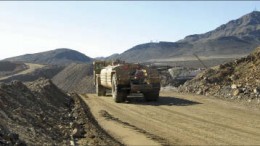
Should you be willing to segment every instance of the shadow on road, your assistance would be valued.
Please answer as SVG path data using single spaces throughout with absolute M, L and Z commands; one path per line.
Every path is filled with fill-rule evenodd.
M 129 104 L 137 104 L 148 105 L 159 106 L 163 105 L 174 106 L 187 106 L 199 104 L 203 104 L 202 103 L 189 100 L 174 97 L 160 96 L 158 100 L 158 101 L 149 102 L 145 101 L 143 97 L 141 96 L 129 96 L 127 99 L 126 103 Z

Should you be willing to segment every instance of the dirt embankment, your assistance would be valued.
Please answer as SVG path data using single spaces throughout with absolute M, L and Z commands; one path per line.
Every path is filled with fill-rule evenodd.
M 1 84 L 0 91 L 0 96 L 1 126 L 7 129 L 16 135 L 28 145 L 58 144 L 67 144 L 66 138 L 67 139 L 66 135 L 69 136 L 69 129 L 64 128 L 69 125 L 70 120 L 67 118 L 66 120 L 66 115 L 69 111 L 70 103 L 70 98 L 63 93 L 58 89 L 48 80 L 39 80 L 35 82 L 30 83 L 26 87 L 22 82 L 14 81 L 8 84 Z M 4 144 L 13 144 L 17 143 L 14 138 L 3 135 L 0 140 Z
M 259 47 L 249 55 L 240 59 L 235 60 L 231 62 L 220 65 L 209 69 L 200 74 L 192 80 L 187 82 L 181 87 L 180 86 L 179 91 L 184 92 L 189 92 L 204 95 L 212 95 L 218 97 L 230 99 L 234 99 L 239 100 L 244 99 L 248 102 L 259 104 L 260 102 L 260 47 Z
M 92 64 L 71 64 L 64 69 L 52 78 L 52 80 L 58 87 L 67 92 L 86 93 L 93 93 L 95 90 L 95 88 L 93 84 L 93 68 Z
M 77 144 L 76 138 L 88 137 L 88 141 L 84 144 L 97 145 L 118 145 L 120 144 L 110 137 L 100 128 L 97 125 L 93 119 L 92 115 L 76 96 L 69 96 L 56 87 L 50 80 L 42 79 L 37 80 L 37 81 L 26 83 L 26 85 L 19 81 L 14 81 L 7 84 L 1 82 L 0 89 L 0 145 L 16 145 L 14 144 L 23 145 L 70 145 L 71 141 L 75 141 Z

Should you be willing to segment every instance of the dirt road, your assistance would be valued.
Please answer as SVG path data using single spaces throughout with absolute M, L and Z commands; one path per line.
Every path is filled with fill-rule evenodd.
M 101 126 L 109 133 L 124 144 L 131 145 L 165 145 L 169 144 L 172 145 L 176 144 L 181 145 L 222 145 L 226 144 L 231 145 L 260 145 L 260 115 L 259 110 L 254 110 L 244 106 L 214 98 L 185 94 L 181 94 L 174 92 L 161 92 L 159 102 L 145 102 L 141 97 L 130 97 L 128 102 L 120 104 L 114 103 L 111 96 L 99 97 L 93 94 L 83 95 L 81 96 L 90 108 L 93 114 Z
M 22 71 L 15 74 L 3 77 L 0 78 L 0 81 L 3 80 L 7 79 L 11 77 L 21 75 L 30 73 L 36 70 L 37 69 L 44 67 L 46 65 L 35 64 L 29 63 L 25 63 L 28 67 L 28 69 Z

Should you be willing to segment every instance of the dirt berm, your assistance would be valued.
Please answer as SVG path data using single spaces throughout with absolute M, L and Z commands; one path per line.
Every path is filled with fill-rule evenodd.
M 245 57 L 235 60 L 231 62 L 219 65 L 206 70 L 197 76 L 193 79 L 187 82 L 182 86 L 179 89 L 180 92 L 189 92 L 204 95 L 212 95 L 218 97 L 229 99 L 236 99 L 236 101 L 246 101 L 249 103 L 253 103 L 260 104 L 260 47 L 258 47 L 249 55 Z
M 13 81 L 10 83 L 1 83 L 0 88 L 0 145 L 70 145 L 73 141 L 77 143 L 77 139 L 84 138 L 83 145 L 121 145 L 104 132 L 98 125 L 86 106 L 78 97 L 77 94 L 70 94 L 70 96 L 66 94 L 56 87 L 50 80 L 41 78 L 33 82 L 26 83 L 26 85 L 19 81 Z

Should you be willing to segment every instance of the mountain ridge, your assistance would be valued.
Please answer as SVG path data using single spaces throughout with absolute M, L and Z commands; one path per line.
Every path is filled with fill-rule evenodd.
M 193 56 L 194 53 L 198 55 L 208 57 L 216 55 L 216 56 L 223 55 L 244 55 L 248 54 L 255 48 L 259 46 L 260 42 L 260 12 L 256 11 L 252 12 L 242 16 L 237 19 L 233 20 L 221 25 L 215 29 L 206 33 L 189 35 L 182 39 L 178 41 L 174 42 L 169 42 L 163 41 L 155 43 L 154 42 L 141 44 L 136 45 L 120 54 L 116 53 L 110 56 L 106 57 L 98 57 L 94 59 L 108 60 L 112 60 L 119 59 L 124 60 L 128 62 L 147 62 L 154 61 L 158 60 L 175 58 L 187 56 Z M 4 60 L 11 61 L 18 61 L 30 63 L 50 64 L 59 65 L 66 65 L 72 63 L 88 63 L 95 60 L 75 50 L 70 49 L 66 48 L 57 48 L 59 49 L 32 54 L 27 54 L 10 58 Z
M 92 61 L 93 59 L 89 57 L 82 53 L 78 52 L 78 51 L 67 48 L 58 48 L 58 49 L 47 51 L 31 54 L 27 54 L 19 56 L 8 58 L 3 60 L 10 61 L 16 61 L 30 63 L 48 64 L 57 65 L 66 65 L 72 63 L 88 63 Z
M 185 56 L 190 56 L 195 53 L 202 56 L 227 55 L 242 55 L 247 54 L 255 48 L 260 44 L 260 12 L 254 11 L 250 13 L 242 16 L 237 19 L 233 20 L 221 25 L 215 29 L 206 33 L 189 35 L 185 37 L 185 38 L 175 42 L 168 42 L 148 43 L 140 44 L 133 47 L 120 54 L 115 57 L 109 57 L 109 59 L 121 59 L 130 62 L 142 62 L 165 58 L 173 58 Z

